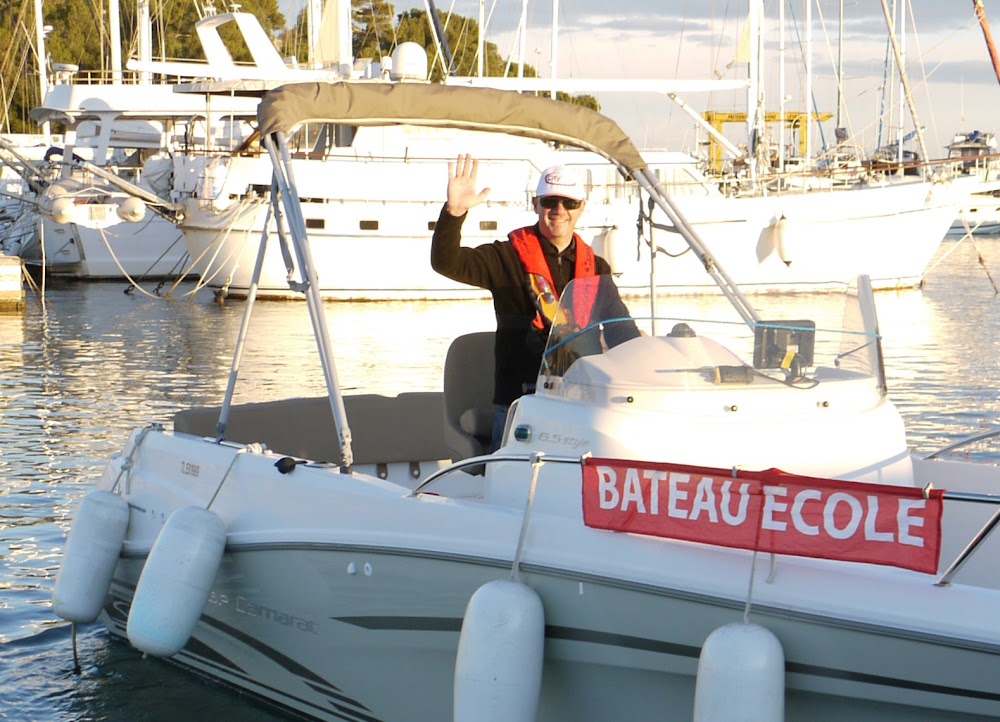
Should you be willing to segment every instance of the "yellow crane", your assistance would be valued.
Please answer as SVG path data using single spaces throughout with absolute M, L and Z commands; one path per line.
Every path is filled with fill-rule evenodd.
M 747 123 L 747 117 L 745 112 L 731 112 L 705 111 L 702 116 L 717 132 L 722 133 L 724 125 L 728 123 Z M 789 130 L 803 130 L 803 124 L 810 114 L 800 111 L 787 111 L 782 114 L 778 112 L 765 112 L 764 117 L 765 123 L 777 123 L 783 120 Z M 710 136 L 709 145 L 709 158 L 711 170 L 716 173 L 721 172 L 723 165 L 723 154 L 721 146 L 714 138 Z M 822 122 L 833 118 L 832 113 L 815 113 L 811 114 L 812 122 Z M 806 155 L 806 132 L 801 132 L 799 137 L 800 155 Z

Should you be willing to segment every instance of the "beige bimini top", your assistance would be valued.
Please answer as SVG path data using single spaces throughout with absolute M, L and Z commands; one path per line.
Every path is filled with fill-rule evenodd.
M 277 132 L 287 132 L 300 123 L 313 120 L 366 126 L 406 124 L 503 133 L 568 144 L 598 153 L 630 172 L 646 168 L 646 163 L 629 138 L 613 120 L 588 108 L 548 98 L 495 89 L 419 83 L 388 83 L 376 81 L 344 81 L 333 83 L 299 83 L 285 85 L 266 93 L 258 108 L 259 132 L 264 136 Z

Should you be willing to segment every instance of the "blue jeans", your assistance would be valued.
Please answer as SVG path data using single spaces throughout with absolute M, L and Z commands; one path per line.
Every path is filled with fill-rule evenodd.
M 495 409 L 492 432 L 492 435 L 489 453 L 492 453 L 499 449 L 501 445 L 503 432 L 506 424 L 509 410 L 509 406 L 499 405 L 495 405 Z

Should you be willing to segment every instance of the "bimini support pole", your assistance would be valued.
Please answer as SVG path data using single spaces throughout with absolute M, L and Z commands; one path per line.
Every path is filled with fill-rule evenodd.
M 279 131 L 264 138 L 264 143 L 270 156 L 274 172 L 272 189 L 279 193 L 286 217 L 296 258 L 302 275 L 303 289 L 307 303 L 330 401 L 341 453 L 341 464 L 349 469 L 353 463 L 353 454 L 351 446 L 351 435 L 335 366 L 331 343 L 320 295 L 318 279 L 308 243 L 307 234 L 292 171 L 291 158 L 284 132 Z
M 266 250 L 268 231 L 272 218 L 277 218 L 280 224 L 280 217 L 275 213 L 277 201 L 275 184 L 272 180 L 271 198 L 262 231 L 258 252 L 250 285 L 248 289 L 243 316 L 234 354 L 230 373 L 216 429 L 216 439 L 218 443 L 224 440 L 236 382 L 249 329 L 249 325 L 252 312 L 255 303 Z
M 679 209 L 667 195 L 656 188 L 657 178 L 647 167 L 634 172 L 633 176 L 642 189 L 648 193 L 651 199 L 666 215 L 688 245 L 698 256 L 705 269 L 737 310 L 747 324 L 759 323 L 760 317 L 744 295 L 725 271 L 715 263 L 714 258 L 685 218 Z M 651 263 L 655 263 L 655 249 L 651 249 Z M 651 293 L 655 293 L 655 288 L 650 288 Z

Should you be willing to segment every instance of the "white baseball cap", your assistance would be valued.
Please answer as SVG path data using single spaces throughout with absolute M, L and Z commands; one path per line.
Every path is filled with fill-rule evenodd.
M 546 169 L 541 173 L 536 192 L 536 197 L 557 196 L 581 201 L 586 199 L 586 193 L 583 181 L 579 173 L 562 165 L 556 165 Z

